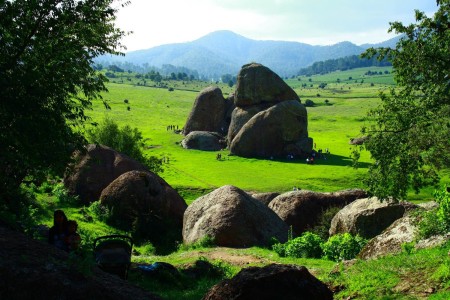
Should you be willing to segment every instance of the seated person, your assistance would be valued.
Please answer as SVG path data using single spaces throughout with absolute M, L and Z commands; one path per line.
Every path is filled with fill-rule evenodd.
M 77 250 L 79 246 L 81 239 L 80 235 L 76 232 L 78 227 L 78 225 L 76 221 L 70 220 L 68 221 L 67 222 L 67 234 L 65 238 L 65 242 L 67 250 L 70 252 Z
M 62 210 L 56 210 L 54 213 L 54 222 L 53 226 L 49 229 L 48 242 L 58 248 L 62 250 L 66 250 L 67 252 L 67 246 L 66 248 L 65 240 L 67 228 L 67 222 L 68 222 L 67 218 L 65 214 Z

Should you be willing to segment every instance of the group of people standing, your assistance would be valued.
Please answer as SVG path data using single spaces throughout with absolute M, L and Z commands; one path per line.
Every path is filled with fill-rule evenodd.
M 76 221 L 72 220 L 68 220 L 65 214 L 62 210 L 56 210 L 54 213 L 54 221 L 53 226 L 49 229 L 48 240 L 49 244 L 51 244 L 60 249 L 68 252 L 72 252 L 78 249 L 81 241 L 81 236 L 77 233 L 78 225 Z
M 178 130 L 178 125 L 169 125 L 166 127 L 166 131 L 167 131 L 174 130 L 172 131 Z

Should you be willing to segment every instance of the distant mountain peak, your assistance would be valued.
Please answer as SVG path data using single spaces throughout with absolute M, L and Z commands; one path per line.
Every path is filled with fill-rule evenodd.
M 348 41 L 341 42 L 335 45 L 323 46 L 314 46 L 298 42 L 255 40 L 245 37 L 229 30 L 218 30 L 190 42 L 164 45 L 144 50 L 127 52 L 125 57 L 113 57 L 108 60 L 119 62 L 128 62 L 138 65 L 147 64 L 158 68 L 164 65 L 170 65 L 178 67 L 184 67 L 197 72 L 202 77 L 216 79 L 225 74 L 237 74 L 242 65 L 254 61 L 262 64 L 268 67 L 278 74 L 283 77 L 296 75 L 300 69 L 307 67 L 318 61 L 322 61 L 361 54 L 369 45 L 358 46 Z M 386 42 L 395 42 L 394 38 Z M 375 45 L 384 45 L 383 42 Z M 102 57 L 99 61 L 106 58 Z

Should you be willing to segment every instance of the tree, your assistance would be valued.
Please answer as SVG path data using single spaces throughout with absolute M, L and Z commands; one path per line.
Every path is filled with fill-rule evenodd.
M 391 23 L 390 30 L 404 35 L 394 49 L 388 48 L 368 49 L 364 55 L 369 58 L 379 54 L 379 59 L 388 58 L 393 64 L 397 88 L 391 88 L 389 94 L 381 94 L 381 105 L 368 113 L 373 120 L 373 124 L 362 129 L 362 134 L 370 136 L 364 147 L 370 152 L 375 162 L 369 169 L 369 175 L 366 182 L 371 193 L 382 198 L 393 197 L 400 200 L 406 197 L 408 189 L 413 188 L 417 193 L 422 187 L 439 182 L 439 170 L 450 167 L 450 79 L 449 75 L 450 65 L 450 0 L 438 1 L 438 10 L 433 17 L 428 17 L 422 12 L 416 10 L 416 23 L 406 26 L 399 22 Z
M 141 132 L 136 128 L 131 128 L 128 124 L 120 128 L 116 122 L 106 117 L 103 122 L 94 127 L 87 130 L 87 138 L 90 143 L 106 145 L 119 152 L 123 153 L 145 165 L 151 171 L 155 173 L 159 173 L 163 172 L 160 160 L 154 156 L 147 157 L 143 153 L 144 140 Z
M 106 90 L 104 83 L 107 79 L 93 68 L 93 58 L 103 54 L 119 54 L 122 47 L 120 40 L 125 33 L 116 27 L 114 23 L 117 6 L 128 4 L 112 0 L 38 0 L 34 1 L 22 0 L 0 1 L 0 111 L 0 198 L 4 204 L 11 203 L 24 178 L 36 178 L 40 175 L 48 172 L 61 174 L 73 150 L 85 142 L 79 127 L 89 119 L 83 112 L 91 107 L 92 100 L 101 99 L 100 92 Z

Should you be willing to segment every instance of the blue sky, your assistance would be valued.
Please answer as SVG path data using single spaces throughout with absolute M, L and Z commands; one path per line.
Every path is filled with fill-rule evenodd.
M 388 34 L 389 22 L 400 21 L 406 24 L 414 22 L 414 10 L 418 9 L 432 15 L 437 9 L 436 0 L 155 0 L 131 0 L 131 4 L 121 9 L 118 14 L 117 25 L 125 30 L 135 32 L 122 40 L 128 51 L 145 49 L 164 44 L 185 42 L 194 40 L 216 30 L 230 30 L 249 38 L 260 40 L 273 40 L 296 41 L 316 45 L 328 45 L 343 41 L 350 41 L 356 44 L 375 43 L 387 40 L 395 35 Z

